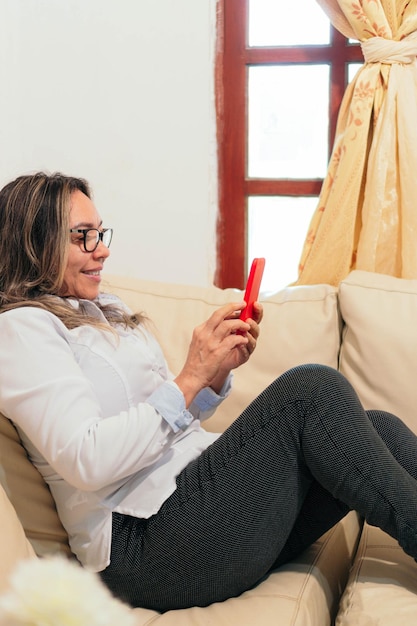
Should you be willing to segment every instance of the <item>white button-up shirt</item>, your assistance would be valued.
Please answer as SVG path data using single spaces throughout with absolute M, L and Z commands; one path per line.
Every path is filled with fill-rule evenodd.
M 208 417 L 230 390 L 230 378 L 219 396 L 210 389 L 204 389 L 196 398 L 192 406 L 186 411 L 183 395 L 174 382 L 158 343 L 143 325 L 134 330 L 117 327 L 117 335 L 89 325 L 69 330 L 54 314 L 32 307 L 23 307 L 0 314 L 0 409 L 16 426 L 29 456 L 50 487 L 61 520 L 68 533 L 71 549 L 85 567 L 93 571 L 101 571 L 109 564 L 111 537 L 111 513 L 115 511 L 142 518 L 150 517 L 176 488 L 175 477 L 217 437 L 201 428 L 200 420 Z M 100 309 L 91 301 L 82 301 L 88 314 L 105 321 Z

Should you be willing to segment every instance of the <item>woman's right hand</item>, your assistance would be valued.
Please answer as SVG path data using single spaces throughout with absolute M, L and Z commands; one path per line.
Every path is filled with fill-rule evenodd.
M 235 303 L 230 303 L 221 307 L 212 314 L 208 320 L 194 329 L 185 364 L 181 371 L 174 381 L 184 394 L 187 408 L 201 389 L 212 386 L 213 381 L 217 381 L 215 391 L 219 391 L 219 381 L 225 380 L 231 369 L 238 366 L 243 362 L 239 354 L 240 348 L 247 345 L 249 341 L 247 333 L 250 329 L 250 325 L 240 320 L 239 315 L 246 303 L 242 301 Z M 236 356 L 233 358 L 233 350 Z

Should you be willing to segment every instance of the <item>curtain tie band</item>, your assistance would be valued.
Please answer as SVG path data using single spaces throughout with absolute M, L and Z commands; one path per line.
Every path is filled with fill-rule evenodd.
M 365 63 L 374 63 L 393 64 L 397 63 L 406 64 L 411 64 L 416 59 L 417 53 L 417 30 L 399 41 L 377 37 L 373 37 L 361 43 L 361 46 L 365 61 Z

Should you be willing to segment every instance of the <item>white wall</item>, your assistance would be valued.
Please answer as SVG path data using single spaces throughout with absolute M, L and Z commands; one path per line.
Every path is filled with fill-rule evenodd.
M 203 285 L 211 284 L 215 267 L 215 233 L 217 209 L 216 148 L 214 92 L 215 0 L 0 0 L 0 185 L 19 175 L 41 169 L 86 177 L 92 184 L 95 202 L 106 224 L 114 227 L 115 233 L 107 271 L 146 279 Z

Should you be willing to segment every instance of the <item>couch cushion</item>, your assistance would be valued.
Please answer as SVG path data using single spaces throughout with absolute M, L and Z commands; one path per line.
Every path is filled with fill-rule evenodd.
M 360 526 L 357 515 L 352 512 L 298 558 L 274 572 L 256 587 L 235 598 L 203 608 L 196 607 L 184 610 L 170 611 L 162 615 L 140 609 L 134 609 L 138 626 L 150 625 L 156 623 L 162 626 L 204 626 L 211 624 L 218 626 L 327 626 L 332 624 L 338 607 L 340 594 L 346 583 L 352 559 L 356 549 Z
M 415 364 L 417 352 L 417 280 L 408 280 L 362 271 L 353 271 L 339 286 L 339 302 L 342 316 L 345 325 L 340 356 L 339 369 L 352 383 L 365 407 L 369 409 L 384 409 L 397 415 L 417 434 L 417 389 Z
M 248 363 L 234 372 L 234 386 L 232 394 L 219 408 L 205 426 L 214 432 L 222 432 L 261 391 L 279 375 L 289 368 L 302 363 L 315 362 L 337 367 L 340 342 L 340 320 L 337 303 L 337 289 L 326 284 L 313 286 L 289 287 L 269 297 L 260 298 L 264 306 L 264 316 L 260 338 L 255 352 Z M 171 370 L 178 374 L 185 360 L 193 328 L 207 319 L 214 310 L 225 303 L 243 299 L 243 291 L 192 286 L 166 284 L 108 275 L 103 284 L 105 290 L 116 294 L 134 311 L 144 312 L 152 322 L 152 328 L 161 343 Z
M 378 528 L 365 524 L 352 571 L 341 602 L 336 626 L 391 626 L 398 623 L 402 626 L 414 626 L 417 618 L 417 564 L 411 557 L 406 554 L 395 540 Z
M 0 568 L 0 592 L 8 587 L 8 577 L 14 569 L 16 564 L 20 559 L 31 558 L 35 556 L 34 552 L 24 533 L 22 526 L 3 488 L 0 485 L 0 501 L 1 521 L 0 544 L 1 565 Z
M 20 440 L 18 433 L 10 421 L 0 413 L 0 483 L 15 509 L 27 537 L 31 543 L 36 553 L 40 556 L 59 552 L 67 555 L 71 555 L 68 543 L 68 537 L 58 517 L 53 499 L 47 486 L 39 472 L 29 460 Z

